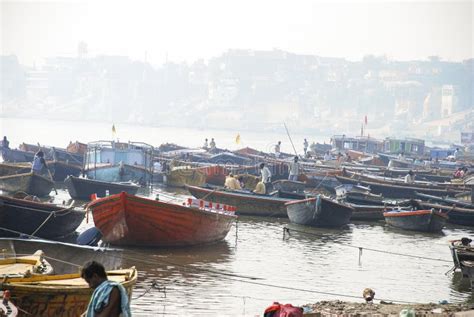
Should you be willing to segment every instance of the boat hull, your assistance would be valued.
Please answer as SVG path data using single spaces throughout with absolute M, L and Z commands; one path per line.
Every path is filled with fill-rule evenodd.
M 128 184 L 123 184 L 87 179 L 72 176 L 68 176 L 65 180 L 65 185 L 71 197 L 75 199 L 90 200 L 90 196 L 93 194 L 97 194 L 98 197 L 105 197 L 107 190 L 109 194 L 117 194 L 123 191 L 133 195 L 139 190 L 139 186 Z
M 0 227 L 5 229 L 0 229 L 0 235 L 14 237 L 20 235 L 11 231 L 13 231 L 28 235 L 49 239 L 67 236 L 74 233 L 85 217 L 85 211 L 73 208 L 69 208 L 62 206 L 13 198 L 4 196 L 0 196 Z
M 388 225 L 398 228 L 406 230 L 428 232 L 437 232 L 441 231 L 445 224 L 448 217 L 439 212 L 428 210 L 419 210 L 417 211 L 387 212 L 384 213 L 385 220 Z
M 240 215 L 266 216 L 279 217 L 287 217 L 285 203 L 291 201 L 291 199 L 287 199 L 248 193 L 243 193 L 236 191 L 230 191 L 214 190 L 200 187 L 190 186 L 185 186 L 194 197 L 218 203 L 231 205 L 236 207 L 236 213 Z
M 10 290 L 12 297 L 11 301 L 20 311 L 19 316 L 32 316 L 53 317 L 57 316 L 72 317 L 81 316 L 86 311 L 93 291 L 81 277 L 77 274 L 57 275 L 34 278 L 13 279 L 3 280 L 0 284 L 3 290 Z M 108 271 L 107 273 L 109 280 L 117 281 L 124 287 L 127 293 L 129 300 L 131 300 L 132 288 L 136 284 L 137 276 L 137 272 L 135 268 L 126 270 Z
M 385 184 L 376 182 L 372 182 L 344 177 L 336 176 L 339 182 L 343 184 L 349 184 L 366 186 L 370 186 L 371 192 L 375 194 L 380 194 L 387 198 L 410 198 L 414 199 L 417 198 L 417 192 L 433 195 L 443 195 L 454 196 L 462 191 L 458 190 L 442 189 L 432 189 L 424 187 L 416 187 L 410 184 L 404 185 L 397 185 Z
M 111 182 L 125 182 L 129 181 L 144 184 L 152 180 L 152 173 L 144 168 L 139 166 L 127 165 L 126 164 L 122 166 L 118 165 L 110 166 L 105 166 L 94 168 L 89 168 L 86 172 L 88 178 L 102 181 Z
M 202 210 L 197 208 L 163 202 L 126 194 L 122 192 L 121 194 L 110 196 L 91 202 L 88 207 L 92 212 L 96 227 L 102 232 L 104 241 L 116 245 L 150 246 L 167 247 L 199 245 L 213 243 L 224 239 L 237 216 L 228 213 L 224 213 Z
M 0 188 L 1 190 L 14 193 L 15 192 L 24 192 L 30 195 L 41 197 L 48 196 L 55 184 L 49 179 L 40 175 L 34 174 L 30 172 L 21 174 L 9 175 L 0 177 Z
M 63 182 L 69 175 L 78 176 L 80 175 L 82 168 L 81 166 L 67 163 L 63 162 L 56 161 L 54 162 L 48 163 L 48 166 L 50 170 L 53 177 L 53 180 L 56 181 Z
M 273 185 L 274 190 L 282 190 L 288 192 L 303 192 L 305 188 L 306 184 L 304 182 L 287 180 L 277 180 L 272 183 Z
M 320 227 L 341 227 L 348 224 L 353 212 L 353 208 L 345 205 L 340 204 L 324 197 L 320 197 L 318 198 L 312 198 L 290 202 L 286 204 L 287 211 L 290 222 L 301 225 Z
M 18 162 L 32 162 L 35 154 L 34 152 L 29 152 L 20 150 L 3 148 L 2 146 L 0 153 L 2 154 L 3 161 L 8 162 L 13 162 L 11 163 Z

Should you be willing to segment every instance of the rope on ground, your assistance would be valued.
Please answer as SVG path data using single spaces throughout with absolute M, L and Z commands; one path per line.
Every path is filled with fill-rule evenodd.
M 166 286 L 160 287 L 158 284 L 157 280 L 153 280 L 151 284 L 143 293 L 136 297 L 133 297 L 132 300 L 136 300 L 142 297 L 148 293 L 153 289 L 157 289 L 159 292 L 163 292 L 164 294 L 164 298 L 166 298 Z
M 70 265 L 78 268 L 82 267 L 83 266 L 75 263 L 74 263 L 58 259 L 58 258 L 51 257 L 46 255 L 44 255 L 42 256 L 48 259 L 56 261 L 62 263 Z

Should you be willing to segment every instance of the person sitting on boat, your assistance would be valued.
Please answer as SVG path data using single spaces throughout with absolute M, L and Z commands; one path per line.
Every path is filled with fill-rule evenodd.
M 260 165 L 261 181 L 265 184 L 265 188 L 267 192 L 270 190 L 271 183 L 271 179 L 272 175 L 271 172 L 268 167 L 266 167 L 264 163 L 261 163 Z
M 240 190 L 242 189 L 239 182 L 234 176 L 231 172 L 226 178 L 224 187 L 228 189 L 235 190 Z
M 288 180 L 294 181 L 298 181 L 297 180 L 299 173 L 299 169 L 298 156 L 294 156 L 294 161 L 289 164 L 289 175 Z
M 46 164 L 46 162 L 44 158 L 44 154 L 43 151 L 39 150 L 35 155 L 32 164 L 31 172 L 35 173 L 33 174 L 43 175 L 47 173 L 48 168 Z
M 238 179 L 241 189 L 244 189 L 245 188 L 245 184 L 243 176 L 239 176 Z
M 281 151 L 280 153 L 281 149 L 281 141 L 277 141 L 279 142 L 275 145 L 275 157 L 278 158 L 280 157 Z
M 203 149 L 208 150 L 208 140 L 206 137 L 203 147 Z
M 329 151 L 327 151 L 324 155 L 323 159 L 325 160 L 323 161 L 330 161 L 332 159 L 331 155 Z
M 259 181 L 256 186 L 254 190 L 253 191 L 254 193 L 259 194 L 266 194 L 266 188 L 265 184 L 261 181 Z
M 464 176 L 464 169 L 461 167 L 460 167 L 454 172 L 453 177 L 453 178 L 457 178 L 457 179 L 465 177 Z
M 406 184 L 407 183 L 411 183 L 410 184 L 414 182 L 414 174 L 412 170 L 409 170 L 408 174 L 406 175 L 404 180 Z
M 81 271 L 81 276 L 88 284 L 90 288 L 94 289 L 92 296 L 88 305 L 87 310 L 82 316 L 87 317 L 112 316 L 120 316 L 127 317 L 131 316 L 131 312 L 127 293 L 123 286 L 119 283 L 108 280 L 104 266 L 96 261 L 92 261 L 85 264 Z

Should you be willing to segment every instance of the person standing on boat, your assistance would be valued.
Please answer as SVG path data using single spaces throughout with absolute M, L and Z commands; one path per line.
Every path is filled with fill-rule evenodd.
M 303 145 L 304 147 L 304 154 L 306 158 L 307 156 L 307 150 L 309 145 L 307 140 L 305 137 Z
M 43 151 L 39 150 L 35 155 L 32 164 L 31 172 L 35 173 L 33 174 L 43 175 L 47 173 L 48 169 L 46 162 L 44 158 L 44 154 Z
M 409 183 L 410 184 L 414 182 L 414 174 L 412 170 L 409 170 L 408 174 L 405 177 L 405 183 Z
M 280 153 L 281 149 L 281 141 L 277 141 L 279 142 L 275 145 L 275 157 L 278 158 L 280 157 L 281 151 Z
M 2 142 L 2 148 L 9 149 L 9 141 L 8 141 L 6 136 L 4 136 Z
M 265 167 L 265 163 L 261 163 L 260 165 L 261 181 L 264 183 L 267 194 L 270 189 L 271 185 L 271 179 L 272 175 L 270 170 L 266 165 Z
M 295 156 L 293 162 L 292 161 L 289 165 L 289 175 L 288 180 L 293 181 L 297 181 L 297 180 L 299 173 L 299 167 L 298 156 Z
M 108 280 L 104 266 L 96 261 L 92 261 L 85 264 L 81 271 L 81 276 L 94 291 L 92 295 L 86 311 L 82 316 L 84 317 L 117 316 L 130 317 L 131 313 L 128 296 L 126 291 L 123 286 L 119 283 Z
M 459 159 L 460 153 L 459 148 L 456 148 L 453 154 L 454 161 L 457 161 Z
M 211 152 L 215 150 L 216 148 L 216 144 L 213 137 L 212 139 L 211 137 L 210 146 L 210 150 Z

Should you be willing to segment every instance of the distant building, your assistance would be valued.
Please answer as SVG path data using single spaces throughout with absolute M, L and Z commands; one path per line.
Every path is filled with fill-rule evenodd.
M 441 102 L 441 118 L 445 118 L 451 115 L 456 111 L 458 98 L 457 97 L 455 89 L 453 85 L 443 85 L 442 87 Z

